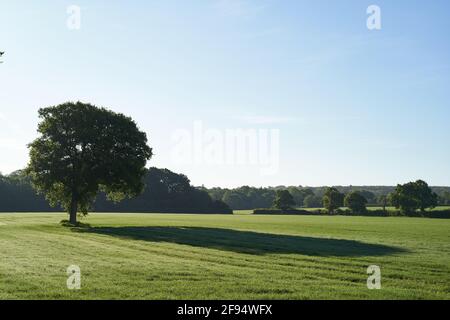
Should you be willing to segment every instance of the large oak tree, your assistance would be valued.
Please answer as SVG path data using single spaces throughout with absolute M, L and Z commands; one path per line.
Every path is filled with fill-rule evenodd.
M 67 210 L 70 216 L 70 223 L 76 224 L 78 212 L 87 214 L 89 208 L 99 191 L 105 192 L 111 200 L 117 201 L 135 196 L 141 193 L 144 186 L 142 179 L 146 172 L 145 165 L 152 155 L 152 150 L 147 144 L 147 138 L 145 133 L 140 131 L 132 119 L 122 114 L 113 112 L 104 108 L 99 108 L 90 104 L 69 102 L 56 106 L 40 109 L 39 116 L 42 120 L 38 127 L 39 137 L 29 145 L 30 151 L 30 160 L 27 170 L 37 191 L 44 194 L 52 206 L 59 204 Z

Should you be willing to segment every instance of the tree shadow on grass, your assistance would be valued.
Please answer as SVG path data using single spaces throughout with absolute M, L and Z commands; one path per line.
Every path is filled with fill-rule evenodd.
M 234 230 L 230 229 L 195 227 L 153 227 L 131 226 L 129 227 L 88 227 L 74 228 L 73 230 L 78 232 L 99 234 L 130 239 L 152 242 L 164 242 L 236 252 L 241 253 L 260 255 L 276 253 L 281 254 L 299 254 L 313 256 L 346 256 L 350 257 L 367 256 L 381 256 L 407 252 L 401 248 L 376 244 L 372 244 L 351 240 L 318 238 L 288 235 L 273 234 Z

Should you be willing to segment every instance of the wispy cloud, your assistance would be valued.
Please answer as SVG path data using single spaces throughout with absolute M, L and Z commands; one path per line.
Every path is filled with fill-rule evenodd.
M 248 16 L 254 15 L 262 11 L 267 7 L 267 3 L 260 2 L 257 4 L 255 2 L 243 0 L 217 0 L 214 4 L 215 9 L 219 11 L 220 14 L 227 16 L 233 16 L 237 17 Z

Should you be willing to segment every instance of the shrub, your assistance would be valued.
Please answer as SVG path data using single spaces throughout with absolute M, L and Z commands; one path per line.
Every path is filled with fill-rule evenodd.
M 310 211 L 293 209 L 282 210 L 280 209 L 255 209 L 254 211 L 253 209 L 253 214 L 258 215 L 284 215 L 282 214 L 289 215 L 313 215 L 316 213 Z

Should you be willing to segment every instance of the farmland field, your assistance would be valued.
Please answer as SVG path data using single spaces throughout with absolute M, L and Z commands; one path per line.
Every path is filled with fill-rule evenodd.
M 0 214 L 0 299 L 450 299 L 450 220 L 446 219 L 316 216 L 191 215 L 171 214 L 92 214 L 81 221 L 89 226 L 73 229 L 59 225 L 65 214 L 36 213 L 10 214 Z M 366 269 L 370 265 L 379 265 L 382 273 L 382 290 L 368 290 Z M 69 265 L 78 265 L 81 270 L 81 290 L 68 290 L 66 285 L 67 275 L 66 270 Z

